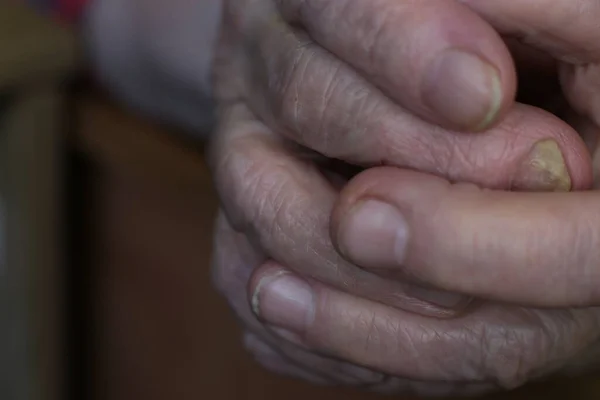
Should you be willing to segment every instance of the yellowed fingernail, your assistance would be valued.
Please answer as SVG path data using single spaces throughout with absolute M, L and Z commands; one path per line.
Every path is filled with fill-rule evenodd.
M 487 129 L 495 120 L 498 114 L 501 109 L 503 96 L 502 83 L 498 74 L 499 73 L 491 73 L 490 76 L 490 106 L 487 113 L 482 121 L 475 127 L 474 131 L 481 131 Z
M 518 171 L 513 189 L 520 190 L 541 191 L 567 192 L 571 190 L 572 182 L 562 153 L 556 141 L 552 139 L 546 139 L 536 143 L 533 147 L 526 160 Z

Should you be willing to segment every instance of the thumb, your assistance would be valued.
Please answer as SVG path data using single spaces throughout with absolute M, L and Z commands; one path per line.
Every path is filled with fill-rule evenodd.
M 560 62 L 559 66 L 561 82 L 566 96 L 575 110 L 590 117 L 598 126 L 600 121 L 600 60 L 600 48 L 598 44 L 600 12 L 600 2 L 592 0 L 491 0 L 485 1 L 459 0 L 472 9 L 485 19 L 503 35 L 518 38 L 522 43 L 543 51 Z
M 600 12 L 600 2 L 592 0 L 491 0 L 485 1 L 459 0 L 486 20 L 504 36 L 517 38 L 519 42 L 544 52 L 550 57 L 558 61 L 560 81 L 564 94 L 573 110 L 579 115 L 571 116 L 569 123 L 575 122 L 574 126 L 587 143 L 594 157 L 594 164 L 600 165 L 600 160 L 597 156 L 597 145 L 600 122 L 600 49 L 598 45 Z

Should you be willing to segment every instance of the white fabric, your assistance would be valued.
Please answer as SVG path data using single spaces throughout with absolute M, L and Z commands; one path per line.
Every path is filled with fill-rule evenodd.
M 210 92 L 210 68 L 213 50 L 220 22 L 221 0 L 94 0 L 85 18 L 85 31 L 89 55 L 99 78 L 114 94 L 132 107 L 150 116 L 184 128 L 197 135 L 207 135 L 212 121 L 212 104 Z

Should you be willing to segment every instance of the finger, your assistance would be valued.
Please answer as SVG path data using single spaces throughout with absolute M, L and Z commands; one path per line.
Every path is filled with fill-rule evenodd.
M 517 37 L 524 43 L 547 52 L 551 56 L 563 62 L 559 67 L 561 84 L 568 99 L 576 111 L 589 117 L 596 125 L 600 126 L 600 79 L 600 68 L 597 64 L 600 60 L 600 47 L 597 39 L 600 32 L 597 21 L 600 17 L 600 2 L 589 0 L 560 0 L 498 1 L 500 0 L 484 1 L 463 0 L 463 2 L 481 15 L 503 34 Z
M 499 35 L 485 22 L 469 9 L 453 1 L 437 2 L 400 2 L 392 0 L 363 1 L 359 0 L 340 0 L 333 2 L 318 0 L 277 0 L 278 5 L 288 21 L 300 24 L 312 39 L 359 72 L 386 94 L 405 108 L 426 120 L 450 129 L 465 130 L 484 130 L 499 121 L 513 103 L 515 90 L 515 73 L 511 57 Z
M 255 334 L 252 343 L 246 342 L 247 348 L 249 344 L 253 345 L 250 349 L 256 360 L 272 372 L 294 376 L 309 380 L 311 375 L 320 378 L 321 383 L 350 385 L 355 387 L 377 385 L 383 382 L 385 378 L 384 374 L 350 363 L 315 353 L 305 347 L 299 347 L 294 344 L 285 342 L 291 334 L 286 334 L 279 329 L 271 336 L 278 334 L 282 336 L 278 338 L 267 337 L 271 343 L 259 339 Z M 268 328 L 266 332 L 270 333 Z
M 265 80 L 255 79 L 256 87 L 248 91 L 248 100 L 257 114 L 273 129 L 294 141 L 330 158 L 340 159 L 353 164 L 368 166 L 385 164 L 404 167 L 442 175 L 452 180 L 473 182 L 491 188 L 509 188 L 537 190 L 554 190 L 558 187 L 580 189 L 589 187 L 591 180 L 589 160 L 582 142 L 573 129 L 552 115 L 524 105 L 516 105 L 498 126 L 479 135 L 474 135 L 442 130 L 426 123 L 400 108 L 359 76 L 346 65 L 318 46 L 302 40 L 296 34 L 285 32 L 271 34 L 262 42 L 261 58 L 264 63 Z M 555 140 L 565 162 L 558 185 L 547 185 L 547 170 L 540 173 L 523 171 L 522 166 L 531 164 L 527 159 L 535 144 L 546 139 Z
M 292 363 L 255 335 L 247 331 L 243 338 L 245 347 L 254 357 L 257 362 L 270 372 L 280 375 L 303 379 L 313 384 L 320 385 L 328 385 L 332 383 L 326 379 L 308 370 L 306 370 Z
M 556 58 L 569 63 L 584 64 L 600 61 L 600 48 L 598 44 L 598 19 L 600 15 L 600 3 L 593 0 L 490 0 L 486 1 L 468 0 L 459 0 L 490 22 L 502 34 L 518 37 L 521 41 L 532 46 L 546 51 Z
M 561 68 L 560 73 L 561 84 L 566 97 L 574 109 L 580 114 L 588 117 L 597 127 L 600 126 L 600 65 L 596 64 L 591 64 L 584 66 L 580 66 L 566 65 Z
M 385 349 L 393 336 L 395 344 L 403 347 L 415 340 L 411 337 L 403 337 L 399 324 L 401 316 L 391 309 L 366 301 L 354 296 L 348 296 L 319 284 L 304 279 L 274 263 L 268 263 L 255 271 L 249 286 L 249 293 L 253 295 L 249 300 L 255 314 L 266 323 L 285 331 L 286 336 L 295 335 L 302 339 L 305 346 L 348 361 L 367 366 L 402 377 L 422 379 L 424 371 L 417 370 L 414 358 L 419 349 Z M 390 356 L 393 351 L 399 362 L 388 366 Z M 406 322 L 407 329 L 412 328 L 410 317 Z M 448 376 L 439 377 L 427 376 L 431 379 L 448 378 Z M 382 326 L 385 317 L 389 326 Z M 430 350 L 421 356 L 431 354 Z M 349 313 L 342 316 L 342 312 Z
M 598 320 L 595 310 L 538 311 L 488 304 L 461 318 L 441 320 L 411 314 L 347 294 L 287 272 L 277 264 L 269 263 L 255 271 L 250 284 L 250 291 L 257 316 L 267 323 L 292 332 L 302 338 L 307 347 L 399 377 L 429 382 L 492 383 L 504 387 L 513 388 L 541 371 L 551 371 L 556 368 L 556 360 L 566 360 L 573 354 L 579 354 L 596 339 L 589 333 L 596 331 Z
M 383 268 L 389 272 L 400 271 L 436 288 L 485 298 L 545 307 L 590 306 L 600 304 L 600 193 L 584 192 L 566 194 L 520 193 L 482 190 L 473 185 L 451 184 L 444 180 L 423 174 L 381 167 L 364 172 L 348 185 L 342 194 L 334 217 L 332 231 L 341 252 L 358 265 Z
M 275 260 L 304 276 L 311 277 L 345 291 L 377 301 L 421 313 L 443 317 L 453 316 L 462 311 L 468 300 L 461 296 L 446 295 L 437 297 L 428 292 L 420 293 L 410 285 L 385 279 L 363 270 L 344 260 L 334 249 L 329 234 L 329 219 L 333 204 L 338 194 L 333 185 L 326 180 L 311 159 L 302 159 L 300 154 L 273 134 L 250 114 L 243 104 L 229 105 L 228 110 L 222 116 L 223 123 L 214 136 L 210 162 L 218 192 L 227 217 L 236 229 L 245 233 L 255 240 L 255 245 Z
M 225 298 L 245 328 L 253 333 L 263 346 L 252 346 L 248 349 L 254 354 L 259 356 L 259 362 L 268 362 L 270 366 L 275 366 L 275 359 L 264 360 L 273 356 L 272 352 L 276 352 L 286 363 L 319 376 L 323 380 L 356 386 L 371 385 L 378 384 L 385 380 L 382 374 L 329 357 L 321 356 L 302 346 L 292 337 L 278 335 L 281 331 L 273 327 L 262 324 L 253 313 L 247 300 L 248 296 L 247 291 L 252 271 L 260 266 L 264 262 L 258 261 L 261 257 L 248 240 L 246 236 L 234 231 L 221 213 L 217 219 L 215 241 L 215 249 L 213 253 L 213 279 L 218 289 Z M 258 344 L 253 341 L 245 344 Z M 266 351 L 266 345 L 271 351 Z

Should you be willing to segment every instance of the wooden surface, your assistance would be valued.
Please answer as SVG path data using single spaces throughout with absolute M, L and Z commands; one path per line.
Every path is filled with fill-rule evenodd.
M 4 218 L 1 222 L 5 238 L 2 254 L 5 269 L 1 275 L 0 289 L 1 295 L 0 322 L 3 327 L 1 347 L 0 367 L 5 385 L 0 385 L 0 398 L 19 400 L 63 400 L 64 361 L 63 356 L 63 320 L 62 284 L 64 276 L 62 267 L 61 234 L 62 145 L 61 124 L 62 98 L 57 88 L 40 86 L 30 91 L 19 91 L 5 111 L 0 129 L 2 192 L 1 196 Z
M 100 400 L 195 400 L 199 399 L 248 400 L 310 399 L 315 400 L 363 400 L 384 398 L 351 390 L 320 388 L 273 376 L 254 364 L 241 348 L 239 330 L 228 308 L 212 289 L 209 280 L 209 263 L 213 217 L 218 206 L 200 150 L 180 145 L 166 132 L 139 121 L 106 104 L 92 100 L 85 107 L 82 128 L 78 137 L 79 148 L 95 163 L 95 173 L 91 175 L 94 203 L 93 277 L 95 284 L 95 393 Z M 600 386 L 595 380 L 553 382 L 493 397 L 497 400 L 516 400 L 536 398 L 590 400 L 600 398 Z
M 38 16 L 24 6 L 9 2 L 0 2 L 0 227 L 1 231 L 0 268 L 0 398 L 14 400 L 63 400 L 64 396 L 63 308 L 62 296 L 63 266 L 61 247 L 61 217 L 63 112 L 62 80 L 75 68 L 76 51 L 73 38 L 66 30 Z

